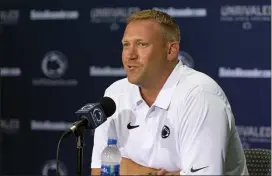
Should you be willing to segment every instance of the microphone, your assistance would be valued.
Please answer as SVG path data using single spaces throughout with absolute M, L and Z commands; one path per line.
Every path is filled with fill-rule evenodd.
M 81 120 L 74 122 L 72 127 L 67 131 L 65 136 L 66 136 L 72 133 L 80 133 L 85 129 L 94 129 L 96 128 L 106 121 L 108 117 L 112 116 L 116 110 L 116 105 L 115 103 L 111 98 L 107 97 L 102 97 L 99 102 L 100 103 L 91 103 L 87 104 L 74 113 Z
M 57 153 L 56 158 L 57 162 L 56 171 L 57 175 L 59 175 L 59 171 L 58 167 L 59 163 L 58 159 L 59 155 L 59 147 L 62 140 L 65 137 L 72 133 L 76 134 L 77 140 L 77 175 L 82 175 L 83 154 L 83 150 L 84 140 L 83 133 L 85 129 L 94 129 L 96 128 L 106 121 L 108 117 L 112 116 L 116 110 L 116 105 L 114 101 L 111 98 L 107 97 L 102 97 L 99 102 L 100 103 L 91 103 L 87 104 L 77 111 L 76 110 L 75 114 L 80 120 L 76 121 L 70 129 L 63 133 L 58 143 L 57 149 Z

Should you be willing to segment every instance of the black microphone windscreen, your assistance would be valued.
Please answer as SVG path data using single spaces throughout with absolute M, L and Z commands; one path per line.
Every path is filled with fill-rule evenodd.
M 100 99 L 100 103 L 107 117 L 109 117 L 113 115 L 116 110 L 116 105 L 114 101 L 112 101 L 114 100 L 108 97 L 103 97 Z

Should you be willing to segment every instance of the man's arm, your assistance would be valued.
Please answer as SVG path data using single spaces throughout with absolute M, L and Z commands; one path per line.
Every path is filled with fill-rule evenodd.
M 127 158 L 122 157 L 124 158 L 121 159 L 120 170 L 120 175 L 147 175 L 151 173 L 153 174 L 157 173 L 158 170 L 151 168 L 142 166 Z M 91 175 L 100 175 L 100 168 L 92 168 L 91 173 Z
M 143 166 L 138 164 L 131 160 L 127 158 L 125 158 L 123 157 L 121 161 L 120 168 L 120 175 L 147 175 L 151 173 L 155 173 L 159 170 L 155 169 L 148 167 Z
M 148 167 L 143 166 L 138 164 L 131 160 L 123 157 L 121 161 L 120 174 L 121 175 L 180 175 L 179 172 L 180 171 L 174 172 L 169 172 L 163 169 L 160 169 L 160 170 Z
M 181 168 L 184 174 L 189 175 L 223 175 L 226 168 L 225 169 L 226 156 L 228 148 L 229 140 L 234 130 L 234 123 L 231 111 L 226 102 L 223 101 L 219 96 L 206 92 L 199 92 L 187 98 L 185 105 L 180 109 L 180 116 L 184 121 L 179 125 L 183 127 L 180 130 L 180 148 Z M 237 147 L 238 151 L 241 149 Z
M 91 171 L 91 175 L 93 175 L 91 176 L 100 175 L 100 168 L 92 168 Z

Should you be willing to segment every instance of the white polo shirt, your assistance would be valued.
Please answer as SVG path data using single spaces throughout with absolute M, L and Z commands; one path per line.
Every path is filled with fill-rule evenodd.
M 126 157 L 143 166 L 159 169 L 163 168 L 169 171 L 174 171 L 181 170 L 181 175 L 248 175 L 245 158 L 240 140 L 235 127 L 235 122 L 230 105 L 224 93 L 217 83 L 206 75 L 193 69 L 187 67 L 179 62 L 164 85 L 153 105 L 150 108 L 141 97 L 138 86 L 129 83 L 126 78 L 115 82 L 106 89 L 105 96 L 111 97 L 115 101 L 117 109 L 115 113 L 103 124 L 95 130 L 94 143 L 91 166 L 93 168 L 100 168 L 102 150 L 106 147 L 108 137 L 112 137 L 117 138 L 122 157 Z

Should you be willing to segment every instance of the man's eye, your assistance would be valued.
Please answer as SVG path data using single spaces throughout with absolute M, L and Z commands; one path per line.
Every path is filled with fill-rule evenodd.
M 139 41 L 138 46 L 147 46 L 149 44 L 141 42 L 140 42 Z
M 121 46 L 126 47 L 130 45 L 127 43 L 125 43 Z

